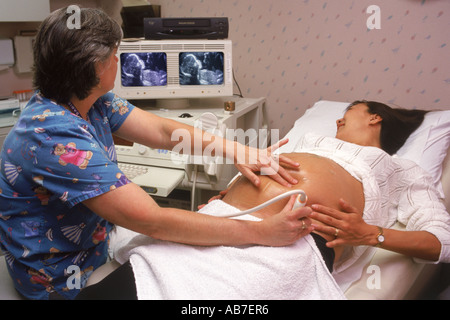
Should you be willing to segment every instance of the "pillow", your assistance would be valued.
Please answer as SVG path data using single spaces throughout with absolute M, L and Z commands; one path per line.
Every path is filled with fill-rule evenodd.
M 420 127 L 414 132 L 410 136 L 405 143 L 398 151 L 396 156 L 414 161 L 423 168 L 428 171 L 438 186 L 442 175 L 442 164 L 450 144 L 450 110 L 444 111 L 433 111 L 428 113 Z M 343 117 L 344 113 L 350 102 L 323 101 L 315 102 L 314 106 L 306 110 L 305 114 L 296 121 L 293 127 L 286 136 L 291 142 L 295 142 L 301 136 L 308 132 L 334 137 L 336 133 L 336 120 Z M 280 148 L 280 152 L 292 152 L 295 143 L 290 143 Z
M 398 150 L 397 154 L 399 157 L 408 159 L 413 161 L 429 172 L 434 179 L 435 183 L 439 183 L 442 177 L 443 161 L 447 154 L 448 149 L 450 145 L 450 110 L 445 111 L 434 111 L 427 113 L 423 122 L 419 128 L 414 132 L 410 136 L 402 147 Z
M 342 118 L 350 102 L 317 101 L 311 108 L 307 109 L 304 115 L 295 121 L 293 128 L 288 132 L 285 138 L 289 138 L 290 143 L 280 147 L 279 152 L 282 153 L 287 153 L 292 152 L 299 137 L 300 137 L 307 133 L 314 133 L 320 135 L 334 137 L 336 134 L 336 120 Z
M 330 136 L 334 137 L 336 134 L 336 121 L 344 116 L 345 111 L 351 102 L 318 101 L 311 108 L 307 109 L 304 115 L 298 119 L 296 121 L 292 129 L 294 134 L 298 136 L 309 132 L 326 136 Z

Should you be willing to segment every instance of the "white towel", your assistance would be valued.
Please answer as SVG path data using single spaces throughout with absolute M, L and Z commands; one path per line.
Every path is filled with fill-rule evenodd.
M 304 237 L 291 246 L 281 247 L 251 246 L 234 247 L 224 246 L 208 247 L 192 246 L 157 240 L 141 235 L 136 237 L 114 254 L 116 258 L 121 264 L 130 258 L 136 281 L 138 299 L 206 299 L 210 300 L 221 299 L 257 299 L 266 300 L 289 299 L 345 299 L 344 295 L 329 272 L 314 241 L 311 236 Z M 239 210 L 219 200 L 210 203 L 202 209 L 203 213 L 227 212 Z M 242 218 L 256 220 L 255 217 L 248 215 Z

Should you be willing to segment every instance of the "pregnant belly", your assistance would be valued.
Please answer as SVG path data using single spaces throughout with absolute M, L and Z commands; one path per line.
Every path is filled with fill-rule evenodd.
M 320 204 L 334 208 L 339 210 L 339 199 L 343 199 L 347 201 L 355 207 L 362 213 L 364 208 L 364 196 L 362 184 L 339 165 L 330 159 L 311 154 L 302 153 L 283 154 L 301 164 L 299 168 L 291 169 L 287 170 L 298 180 L 298 183 L 290 188 L 282 186 L 267 176 L 260 176 L 261 180 L 261 185 L 257 188 L 246 178 L 242 176 L 233 183 L 223 200 L 225 202 L 242 210 L 249 209 L 266 201 L 278 195 L 293 189 L 300 189 L 304 190 L 308 197 L 307 207 L 313 204 Z M 258 217 L 263 218 L 280 212 L 290 199 L 286 198 L 252 214 Z M 325 235 L 325 238 L 330 238 Z

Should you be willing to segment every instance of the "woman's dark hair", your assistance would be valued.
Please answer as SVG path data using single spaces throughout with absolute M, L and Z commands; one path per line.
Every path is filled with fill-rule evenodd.
M 429 111 L 414 109 L 392 108 L 385 104 L 373 101 L 359 100 L 351 103 L 348 108 L 358 104 L 363 104 L 367 106 L 369 114 L 378 114 L 382 119 L 380 137 L 381 148 L 386 152 L 391 155 L 395 154 L 400 149 L 407 139 L 422 123 L 425 115 Z
M 119 44 L 122 37 L 122 31 L 119 25 L 101 10 L 83 7 L 80 11 L 80 28 L 70 28 L 67 22 L 72 13 L 68 13 L 66 8 L 62 8 L 51 13 L 42 23 L 39 28 L 34 45 L 34 71 L 33 86 L 46 97 L 54 100 L 58 103 L 68 103 L 74 94 L 80 100 L 85 99 L 99 82 L 95 67 L 97 63 L 105 61 Z

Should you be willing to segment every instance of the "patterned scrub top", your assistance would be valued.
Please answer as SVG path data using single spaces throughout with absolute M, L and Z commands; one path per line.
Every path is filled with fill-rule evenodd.
M 17 290 L 26 297 L 32 299 L 48 299 L 50 293 L 55 292 L 67 299 L 73 299 L 85 284 L 88 277 L 94 270 L 106 262 L 108 245 L 108 235 L 113 225 L 95 214 L 82 204 L 82 201 L 99 195 L 130 182 L 118 168 L 112 133 L 120 127 L 134 106 L 110 92 L 98 99 L 88 113 L 88 122 L 37 92 L 26 106 L 17 122 L 5 140 L 0 157 L 0 245 L 5 254 L 8 269 Z M 76 271 L 81 271 L 75 278 Z

